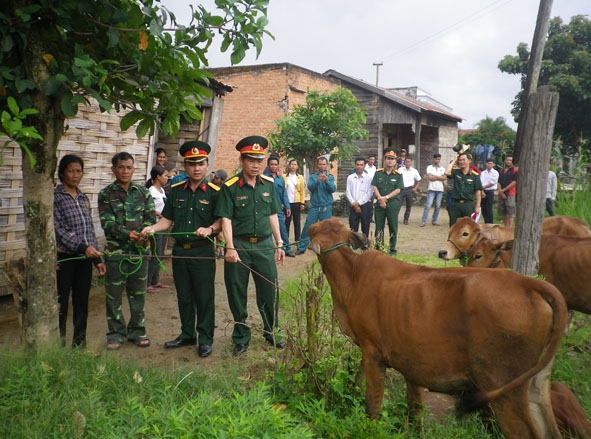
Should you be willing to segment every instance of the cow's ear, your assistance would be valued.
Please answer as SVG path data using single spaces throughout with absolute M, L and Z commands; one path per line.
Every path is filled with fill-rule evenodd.
M 319 245 L 317 241 L 313 240 L 311 240 L 309 245 L 308 248 L 318 255 L 322 254 L 321 253 L 321 250 Z
M 351 231 L 349 234 L 349 243 L 352 247 L 353 249 L 366 248 L 367 248 L 367 239 L 363 233 L 353 232 Z
M 502 242 L 499 248 L 502 251 L 512 251 L 513 249 L 514 240 L 509 240 L 511 241 L 506 241 Z

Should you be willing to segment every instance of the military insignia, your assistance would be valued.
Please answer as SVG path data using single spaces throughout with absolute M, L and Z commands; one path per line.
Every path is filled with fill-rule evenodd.
M 207 184 L 203 183 L 201 185 L 201 189 L 204 193 L 206 190 L 206 185 Z
M 215 183 L 208 182 L 208 186 L 212 188 L 213 190 L 218 191 L 220 190 L 220 187 L 214 184 Z
M 261 148 L 259 144 L 258 143 L 254 143 L 252 146 L 252 150 L 254 151 L 258 151 L 262 149 Z
M 268 192 L 263 192 L 262 196 L 263 195 L 265 197 L 271 196 L 270 195 L 270 193 Z
M 237 196 L 236 199 L 238 201 L 243 201 L 248 200 L 248 196 L 247 195 L 243 195 L 241 196 Z
M 274 179 L 273 178 L 263 174 L 259 176 L 261 177 L 261 178 L 273 183 L 274 183 Z
M 235 176 L 225 182 L 224 184 L 229 187 L 236 183 L 239 179 L 239 177 L 237 176 Z
M 201 204 L 206 204 L 204 205 L 210 204 L 209 200 L 204 200 L 203 199 L 199 200 L 200 205 Z
M 195 147 L 194 147 L 191 149 L 191 153 L 194 154 L 199 154 L 199 149 Z

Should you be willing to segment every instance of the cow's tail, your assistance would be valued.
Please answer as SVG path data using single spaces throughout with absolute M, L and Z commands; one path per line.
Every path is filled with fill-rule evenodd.
M 555 353 L 559 346 L 566 329 L 568 315 L 568 311 L 563 297 L 559 290 L 551 284 L 544 282 L 544 288 L 540 288 L 536 289 L 536 293 L 540 295 L 551 307 L 553 311 L 553 324 L 548 341 L 543 352 L 536 365 L 512 381 L 495 390 L 487 392 L 477 392 L 461 395 L 458 405 L 458 409 L 464 413 L 480 409 L 487 403 L 497 398 L 503 394 L 519 386 L 537 374 L 553 360 Z

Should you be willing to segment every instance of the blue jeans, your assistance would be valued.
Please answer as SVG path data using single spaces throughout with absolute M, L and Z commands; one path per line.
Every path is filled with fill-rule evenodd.
M 434 201 L 435 201 L 435 206 L 432 218 L 432 223 L 437 222 L 441 204 L 442 200 L 443 192 L 439 191 L 435 191 L 429 190 L 427 194 L 427 197 L 424 210 L 421 221 L 421 223 L 426 223 L 428 217 L 429 211 Z
M 324 206 L 313 206 L 309 208 L 305 224 L 303 228 L 297 248 L 299 252 L 304 252 L 306 251 L 310 241 L 308 234 L 308 230 L 311 225 L 322 220 L 328 219 L 332 217 L 332 204 Z

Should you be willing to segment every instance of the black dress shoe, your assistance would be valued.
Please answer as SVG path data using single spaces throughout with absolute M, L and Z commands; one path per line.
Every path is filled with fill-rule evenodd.
M 297 256 L 295 254 L 290 252 L 291 253 L 286 253 L 286 256 L 289 257 L 293 258 Z
M 247 352 L 249 345 L 248 343 L 245 344 L 236 344 L 235 343 L 233 352 L 235 356 L 238 356 L 243 354 Z
M 164 347 L 167 348 L 176 348 L 186 346 L 191 346 L 196 344 L 196 339 L 186 339 L 176 338 L 176 339 L 164 343 Z
M 272 339 L 265 339 L 266 342 L 272 346 L 273 346 L 278 349 L 284 349 L 286 346 L 286 342 L 283 340 L 275 340 L 275 341 Z
M 207 344 L 199 344 L 197 352 L 198 352 L 199 357 L 205 358 L 211 355 L 212 351 L 213 350 L 211 345 Z
M 296 256 L 301 255 L 305 253 L 305 250 L 302 251 L 298 249 L 295 253 Z

